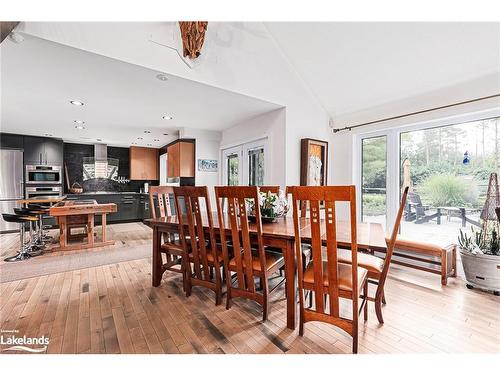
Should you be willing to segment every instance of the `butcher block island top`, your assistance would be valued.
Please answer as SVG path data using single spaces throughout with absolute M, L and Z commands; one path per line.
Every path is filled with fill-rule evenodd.
M 106 233 L 106 215 L 117 211 L 117 206 L 113 203 L 100 204 L 95 200 L 90 200 L 73 201 L 75 200 L 66 201 L 62 201 L 50 208 L 50 215 L 56 218 L 58 223 L 60 232 L 59 247 L 60 250 L 75 250 L 105 246 L 114 244 L 114 240 L 107 240 Z M 95 233 L 95 215 L 102 215 L 102 221 L 101 225 L 102 229 L 101 240 L 94 239 Z M 76 234 L 71 232 L 75 229 L 84 229 Z M 76 243 L 72 242 L 79 241 Z

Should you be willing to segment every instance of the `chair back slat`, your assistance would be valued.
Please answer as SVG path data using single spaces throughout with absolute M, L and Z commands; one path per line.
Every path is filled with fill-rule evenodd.
M 314 291 L 315 299 L 314 312 L 338 318 L 340 302 L 337 245 L 336 202 L 347 202 L 350 206 L 350 225 L 352 264 L 351 280 L 352 284 L 352 295 L 356 296 L 358 292 L 357 287 L 357 238 L 355 186 L 295 186 L 288 189 L 292 195 L 296 253 L 297 252 L 299 296 L 302 309 L 303 307 L 304 273 L 302 269 L 301 245 L 302 241 L 300 228 L 310 228 L 312 251 L 313 283 L 308 287 Z M 305 201 L 309 207 L 309 217 L 302 217 L 301 208 Z M 357 311 L 358 299 L 352 297 L 353 311 Z M 326 293 L 329 299 L 328 311 L 327 313 L 324 303 Z M 324 275 L 323 261 L 325 262 L 328 276 Z M 324 288 L 324 278 L 328 278 L 328 288 Z M 324 216 L 320 209 L 322 205 L 324 209 Z M 326 246 L 326 257 L 322 250 Z
M 339 299 L 338 290 L 335 286 L 338 285 L 338 270 L 335 265 L 338 263 L 337 252 L 337 234 L 335 222 L 336 214 L 335 203 L 331 201 L 325 201 L 325 221 L 327 240 L 327 258 L 329 287 L 330 303 L 329 307 L 331 314 L 336 317 L 339 317 L 339 306 L 333 302 Z
M 182 187 L 174 187 L 174 192 L 176 208 L 176 212 L 183 212 L 181 204 L 182 199 L 185 205 L 185 214 L 178 215 L 180 229 L 180 236 L 184 249 L 190 248 L 192 261 L 194 270 L 190 277 L 211 282 L 215 282 L 211 274 L 207 256 L 210 252 L 214 260 L 217 260 L 217 246 L 213 224 L 213 220 L 211 207 L 208 190 L 206 186 L 186 186 Z M 214 274 L 216 278 L 220 277 L 219 263 L 215 261 L 210 266 L 215 268 Z M 207 249 L 205 228 L 208 226 L 209 247 Z M 205 213 L 202 209 L 202 201 L 207 211 Z M 189 234 L 189 242 L 186 235 Z
M 250 229 L 247 212 L 247 200 L 252 200 L 255 205 L 256 228 L 257 242 L 257 253 L 262 270 L 265 270 L 265 252 L 262 237 L 262 228 L 261 217 L 258 194 L 258 188 L 255 186 L 230 186 L 226 187 L 215 187 L 220 228 L 226 228 L 226 220 L 231 233 L 230 238 L 234 251 L 234 258 L 238 288 L 247 291 L 251 293 L 255 293 L 255 288 L 254 277 L 256 276 L 252 265 L 254 261 L 252 251 Z M 228 261 L 227 238 L 225 231 L 221 230 L 221 239 L 224 257 L 227 269 Z M 227 200 L 228 205 L 227 220 L 222 208 L 222 200 Z M 268 280 L 264 277 L 264 284 Z
M 174 188 L 171 186 L 150 186 L 149 191 L 150 209 L 152 218 L 157 218 L 157 214 L 155 206 L 155 197 L 158 204 L 159 212 L 160 216 L 158 217 L 172 216 L 171 203 L 170 196 L 174 194 Z
M 322 248 L 322 243 L 320 211 L 320 205 L 318 200 L 313 200 L 309 203 L 311 204 L 310 211 L 311 243 L 312 247 L 312 261 L 314 273 L 314 283 L 316 310 L 322 314 L 324 311 L 323 277 Z
M 300 208 L 299 209 L 300 216 L 301 218 L 305 218 L 307 214 L 307 201 L 299 201 Z M 287 201 L 288 200 L 291 193 L 293 187 L 291 186 L 287 186 L 285 192 L 285 196 L 287 197 Z

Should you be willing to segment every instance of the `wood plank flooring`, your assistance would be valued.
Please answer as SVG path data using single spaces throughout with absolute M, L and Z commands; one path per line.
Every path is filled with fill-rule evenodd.
M 269 321 L 261 322 L 261 306 L 247 300 L 235 299 L 232 309 L 226 310 L 225 305 L 215 306 L 213 292 L 195 286 L 191 297 L 185 298 L 179 274 L 166 273 L 159 288 L 151 288 L 151 263 L 150 258 L 132 261 L 55 274 L 0 284 L 0 330 L 19 330 L 16 335 L 38 336 L 45 335 L 51 338 L 47 353 L 333 353 L 351 353 L 351 339 L 336 328 L 323 323 L 306 323 L 304 337 L 298 337 L 298 329 L 293 331 L 286 328 L 284 290 L 273 295 Z M 432 353 L 500 352 L 500 298 L 474 290 L 467 290 L 460 278 L 450 279 L 448 287 L 441 287 L 439 277 L 393 266 L 390 271 L 386 292 L 388 303 L 383 309 L 385 324 L 379 326 L 371 303 L 368 322 L 360 322 L 359 353 Z M 109 226 L 115 239 L 132 238 L 138 242 L 148 241 L 150 228 L 134 223 Z M 4 254 L 6 243 L 12 250 L 17 244 L 13 235 L 0 236 Z

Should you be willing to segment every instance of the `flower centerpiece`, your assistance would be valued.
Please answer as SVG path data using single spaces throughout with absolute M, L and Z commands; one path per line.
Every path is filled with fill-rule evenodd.
M 279 194 L 269 192 L 259 191 L 259 204 L 261 213 L 261 217 L 263 222 L 276 222 L 278 218 L 283 216 L 287 214 L 288 208 L 288 202 L 281 190 Z M 255 209 L 255 202 L 252 200 L 247 200 L 247 208 L 248 216 L 250 220 L 256 220 Z

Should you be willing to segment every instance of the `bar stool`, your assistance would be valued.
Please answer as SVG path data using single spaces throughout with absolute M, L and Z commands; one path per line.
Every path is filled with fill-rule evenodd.
M 31 222 L 29 224 L 29 232 L 30 236 L 29 247 L 29 251 L 33 256 L 40 255 L 43 251 L 45 247 L 45 244 L 40 237 L 40 233 L 38 224 L 38 219 L 37 215 L 39 214 L 39 210 L 37 210 L 26 208 L 14 208 L 14 213 L 19 216 L 23 216 L 36 217 L 37 221 Z
M 5 221 L 20 224 L 20 249 L 18 253 L 14 256 L 10 257 L 4 259 L 4 261 L 11 262 L 23 260 L 28 259 L 31 257 L 35 256 L 35 254 L 30 253 L 31 248 L 32 250 L 31 241 L 27 245 L 24 238 L 25 234 L 25 224 L 30 222 L 30 225 L 38 220 L 38 218 L 34 216 L 24 216 L 12 214 L 7 214 L 3 213 L 2 216 Z
M 30 210 L 39 218 L 38 223 L 38 238 L 39 244 L 43 244 L 47 242 L 50 242 L 54 239 L 46 233 L 45 228 L 43 224 L 43 216 L 49 212 L 50 206 L 46 206 L 41 204 L 29 204 L 27 208 Z

